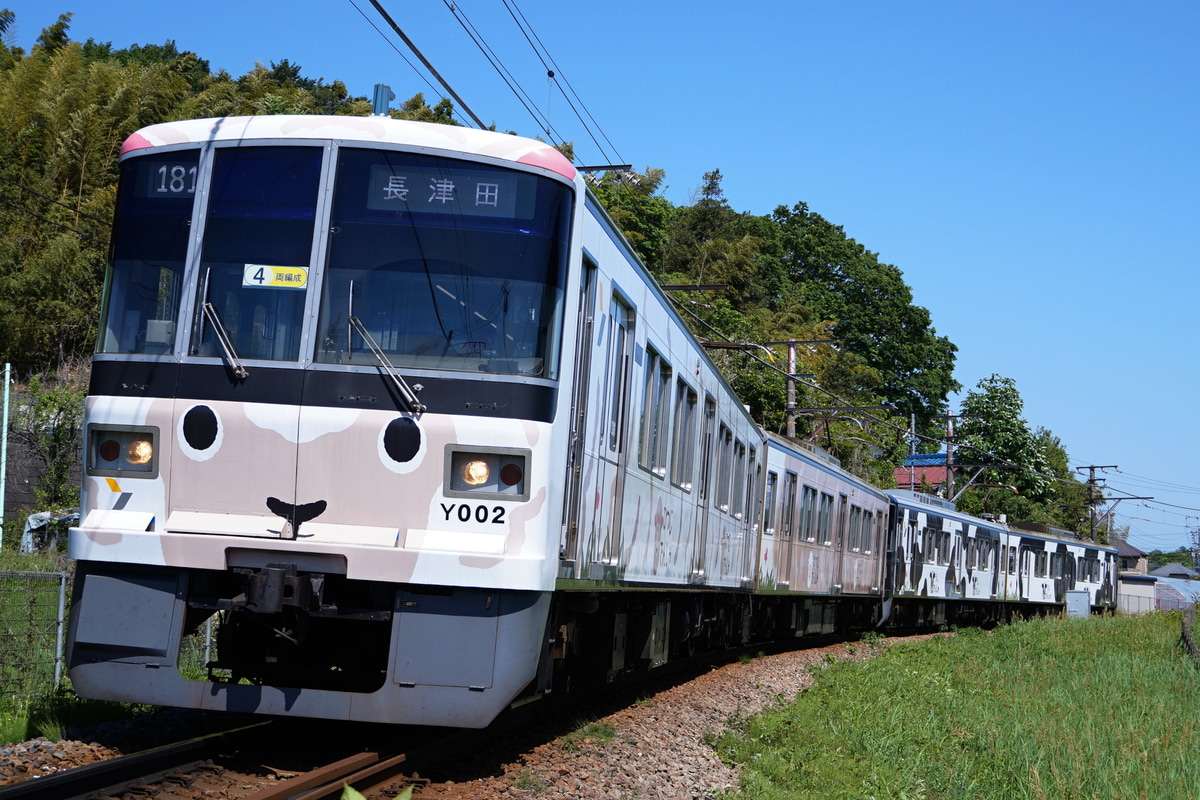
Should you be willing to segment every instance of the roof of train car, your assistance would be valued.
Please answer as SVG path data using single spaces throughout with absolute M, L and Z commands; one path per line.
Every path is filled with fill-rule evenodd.
M 249 139 L 327 139 L 402 144 L 442 151 L 463 152 L 548 169 L 573 181 L 578 171 L 564 155 L 546 143 L 513 135 L 449 125 L 401 120 L 378 116 L 261 115 L 257 116 L 212 118 L 160 123 L 143 128 L 130 135 L 122 146 L 122 155 L 141 149 L 166 145 Z
M 816 446 L 790 440 L 770 431 L 764 431 L 768 446 L 794 451 L 801 457 L 809 461 L 822 470 L 833 473 L 846 480 L 853 483 L 882 498 L 886 497 L 887 493 L 865 479 L 851 473 L 841 466 L 840 459 Z
M 923 508 L 931 513 L 957 519 L 1027 537 L 1059 541 L 1115 552 L 1116 548 L 1112 546 L 1079 538 L 1067 531 L 1056 533 L 1050 530 L 1036 530 L 1020 527 L 999 521 L 979 518 L 959 511 L 951 501 L 913 491 L 892 489 L 886 490 L 886 494 L 899 504 L 911 508 Z

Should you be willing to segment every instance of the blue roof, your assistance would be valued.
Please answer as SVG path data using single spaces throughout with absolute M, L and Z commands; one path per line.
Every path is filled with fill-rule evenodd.
M 906 457 L 903 466 L 944 466 L 946 462 L 946 453 L 925 453 L 911 454 Z

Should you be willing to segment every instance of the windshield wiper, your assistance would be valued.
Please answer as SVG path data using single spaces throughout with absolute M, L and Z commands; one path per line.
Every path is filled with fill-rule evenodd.
M 381 348 L 358 317 L 351 314 L 347 319 L 350 324 L 359 334 L 367 344 L 373 355 L 396 386 L 401 395 L 413 413 L 424 413 L 428 407 L 421 403 L 414 392 L 388 359 Z
M 208 319 L 214 330 L 217 338 L 236 376 L 241 379 L 248 378 L 248 372 L 237 355 L 229 335 L 221 322 L 213 305 L 206 300 L 202 304 L 202 309 L 206 318 Z
M 237 355 L 227 332 L 220 320 L 214 307 L 210 302 L 205 301 L 202 306 L 205 315 L 212 325 L 218 340 L 236 376 L 242 379 L 248 378 L 248 372 Z
M 204 318 L 208 319 L 214 330 L 227 360 L 238 378 L 243 379 L 247 378 L 249 374 L 235 351 L 232 341 L 221 321 L 214 306 L 208 301 L 209 285 L 211 269 L 205 271 L 201 308 Z

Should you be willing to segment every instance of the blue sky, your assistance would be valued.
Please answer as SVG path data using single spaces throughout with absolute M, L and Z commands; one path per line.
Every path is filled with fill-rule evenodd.
M 456 4 L 559 134 L 575 143 L 581 161 L 664 168 L 668 199 L 688 204 L 707 170 L 721 169 L 726 197 L 736 210 L 760 214 L 802 201 L 901 271 L 938 330 L 960 347 L 956 377 L 968 390 L 993 372 L 1016 381 L 1030 426 L 1048 428 L 1062 440 L 1075 466 L 1101 465 L 1111 496 L 1153 496 L 1155 501 L 1123 501 L 1116 512 L 1143 550 L 1183 547 L 1200 523 L 1200 441 L 1193 406 L 1200 391 L 1194 334 L 1200 286 L 1195 240 L 1200 216 L 1200 4 L 1186 1 L 897 2 L 632 2 L 574 3 L 521 0 L 455 0 Z M 309 77 L 343 81 L 354 95 L 370 96 L 375 83 L 388 83 L 401 101 L 421 90 L 432 104 L 441 94 L 401 58 L 418 63 L 366 0 L 209 0 L 202 4 L 99 0 L 0 0 L 18 16 L 8 43 L 28 48 L 60 12 L 73 12 L 72 39 L 110 41 L 117 47 L 173 41 L 237 77 L 255 66 L 287 59 Z M 386 9 L 478 116 L 504 130 L 541 136 L 540 127 L 488 64 L 444 0 L 383 0 Z M 518 28 L 509 10 L 518 8 L 603 133 L 597 149 Z

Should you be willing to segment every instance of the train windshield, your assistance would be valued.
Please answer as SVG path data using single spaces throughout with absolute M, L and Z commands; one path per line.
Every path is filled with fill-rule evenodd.
M 226 345 L 240 358 L 297 362 L 300 358 L 300 337 L 313 247 L 317 201 L 324 150 L 319 147 L 252 147 L 215 150 L 204 229 L 204 243 L 198 270 L 197 299 L 189 354 L 220 357 Z
M 556 377 L 571 205 L 571 188 L 550 179 L 508 169 L 438 157 L 378 150 L 348 148 L 341 150 L 334 187 L 329 245 L 318 320 L 315 360 L 324 363 L 376 365 L 377 349 L 396 367 Z
M 187 150 L 124 161 L 116 209 L 111 268 L 97 349 L 101 353 L 162 354 L 172 352 L 190 233 L 190 224 L 196 190 L 199 150 Z

